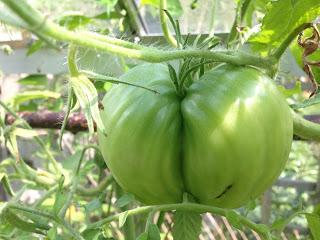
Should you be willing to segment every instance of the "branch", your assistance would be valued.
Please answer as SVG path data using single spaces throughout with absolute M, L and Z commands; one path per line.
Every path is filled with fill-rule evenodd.
M 137 215 L 149 213 L 153 211 L 170 211 L 174 210 L 189 211 L 200 213 L 210 212 L 218 215 L 227 217 L 232 210 L 224 209 L 216 207 L 206 205 L 191 203 L 182 203 L 178 204 L 172 204 L 162 205 L 146 206 L 140 207 L 126 211 L 126 217 Z M 237 214 L 237 220 L 242 224 L 248 227 L 258 233 L 262 239 L 270 239 L 269 234 L 268 228 L 261 224 L 257 224 L 238 214 L 235 211 L 234 214 Z M 110 222 L 117 220 L 124 214 L 119 212 L 119 214 L 113 215 L 90 225 L 88 225 L 87 229 L 94 229 L 99 228 Z
M 310 27 L 313 25 L 310 23 L 306 23 L 302 24 L 292 31 L 280 45 L 272 55 L 274 58 L 279 60 L 292 41 L 305 29 Z
M 165 11 L 167 7 L 167 0 L 160 0 L 160 5 L 159 10 L 160 20 L 162 31 L 166 40 L 170 44 L 175 48 L 179 47 L 178 46 L 177 41 L 172 35 L 170 32 L 169 28 L 167 24 L 167 16 L 165 12 Z
M 311 140 L 320 141 L 320 126 L 319 122 L 320 118 L 319 116 L 312 115 L 304 118 L 296 113 L 293 112 L 293 117 L 294 133 L 303 139 L 307 139 Z M 304 119 L 307 118 L 311 119 L 311 121 Z M 316 122 L 311 122 L 314 121 Z
M 23 119 L 33 128 L 56 129 L 60 129 L 62 125 L 62 121 L 64 117 L 65 113 L 63 112 L 53 112 L 45 110 L 44 111 L 34 112 L 21 112 L 16 114 Z M 76 133 L 82 131 L 87 131 L 88 129 L 87 122 L 84 115 L 81 113 L 72 113 L 69 117 L 66 126 L 66 130 L 73 132 L 71 133 Z M 5 124 L 11 125 L 15 122 L 16 118 L 10 114 L 6 114 L 5 119 Z

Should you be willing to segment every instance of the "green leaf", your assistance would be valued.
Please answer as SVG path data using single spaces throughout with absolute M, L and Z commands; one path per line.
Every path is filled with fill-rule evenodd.
M 140 234 L 136 240 L 148 240 L 148 233 L 146 232 L 142 232 L 144 233 Z
M 93 18 L 96 19 L 104 20 L 113 19 L 119 19 L 123 17 L 124 16 L 119 13 L 114 11 L 110 11 L 112 12 L 104 12 L 94 16 Z
M 105 128 L 101 118 L 98 103 L 98 94 L 96 89 L 91 81 L 84 75 L 78 75 L 80 76 L 70 78 L 70 82 L 79 103 L 84 112 L 84 114 L 86 118 L 88 124 L 89 132 L 92 133 L 94 132 L 94 125 L 93 120 L 94 120 L 101 132 L 105 133 Z
M 108 82 L 105 82 L 103 85 L 103 89 L 106 91 L 110 90 L 112 86 L 112 83 Z
M 57 226 L 55 225 L 47 232 L 47 236 L 48 240 L 63 240 L 62 236 L 60 235 L 62 234 L 58 234 Z
M 310 230 L 314 240 L 320 240 L 320 230 L 319 232 L 320 226 L 320 216 L 316 214 L 307 214 L 306 217 L 308 224 L 308 226 Z
M 43 74 L 32 74 L 20 79 L 19 79 L 18 83 L 22 85 L 29 85 L 36 86 L 43 85 L 47 85 L 48 81 L 47 76 Z
M 75 150 L 77 151 L 73 154 L 68 156 L 61 162 L 64 169 L 72 171 L 72 172 L 76 170 L 77 165 L 82 154 L 82 149 L 78 149 L 80 150 Z
M 100 208 L 101 208 L 102 204 L 100 200 L 96 198 L 97 199 L 94 199 L 84 206 L 87 213 L 91 213 L 91 212 L 96 210 Z
M 149 224 L 148 227 L 145 232 L 138 236 L 139 237 L 135 240 L 159 240 L 161 239 L 160 234 L 160 232 L 156 224 Z
M 277 49 L 284 40 L 295 29 L 299 26 L 304 23 L 309 23 L 315 20 L 320 14 L 320 0 L 282 0 L 280 1 L 271 1 L 267 6 L 267 12 L 263 20 L 262 24 L 261 31 L 255 35 L 249 38 L 253 50 L 262 54 L 265 55 L 272 50 Z
M 36 224 L 32 223 L 33 222 L 28 222 L 21 218 L 16 214 L 10 210 L 8 209 L 3 212 L 5 221 L 14 226 L 16 226 L 15 227 L 27 232 L 36 232 L 36 228 L 37 230 Z
M 91 22 L 91 18 L 83 15 L 74 13 L 75 14 L 70 14 L 62 16 L 59 21 L 59 23 L 61 26 L 65 26 L 67 29 L 72 30 L 77 29 L 75 28 L 83 27 L 90 23 Z
M 156 224 L 149 224 L 147 231 L 147 237 L 148 235 L 147 239 L 150 240 L 160 240 L 160 232 Z
M 34 137 L 37 136 L 38 136 L 42 133 L 39 133 L 39 131 L 31 129 L 18 128 L 18 127 L 14 129 L 14 132 L 16 136 L 24 137 L 25 138 L 29 138 L 29 139 Z
M 197 240 L 201 232 L 202 220 L 201 215 L 198 213 L 187 211 L 176 211 L 174 217 L 174 224 L 172 234 L 175 240 Z
M 302 91 L 301 87 L 301 83 L 302 82 L 298 81 L 294 84 L 296 85 L 292 88 L 288 88 L 290 89 L 284 87 L 283 85 L 279 85 L 277 86 L 279 91 L 287 98 L 287 97 L 291 97 L 296 94 L 300 94 Z
M 292 109 L 296 109 L 305 108 L 313 105 L 318 104 L 320 103 L 320 93 L 316 93 L 318 94 L 313 97 L 308 99 L 307 99 L 304 101 L 300 103 L 295 104 L 291 104 L 290 106 Z
M 15 127 L 9 127 L 9 131 L 5 134 L 5 142 L 6 146 L 11 154 L 15 157 L 16 161 L 18 162 L 20 158 L 20 155 L 17 142 L 15 131 Z
M 178 89 L 179 91 L 179 86 L 177 74 L 175 70 L 172 66 L 173 65 L 167 64 L 169 72 L 169 73 L 171 80 L 173 83 L 177 91 Z
M 0 183 L 1 181 L 3 188 L 4 186 L 4 189 L 11 197 L 14 196 L 14 193 L 10 184 L 7 174 L 3 173 L 0 173 Z
M 182 15 L 183 13 L 183 9 L 179 0 L 169 0 L 171 1 L 167 1 L 167 9 L 170 13 L 172 15 L 176 17 L 178 17 Z M 160 4 L 160 0 L 142 0 L 139 2 L 143 5 L 148 5 L 152 6 L 156 8 L 158 8 Z
M 320 204 L 319 204 L 314 207 L 314 210 L 312 214 L 306 214 L 306 218 L 308 223 L 308 226 L 312 235 L 314 240 L 320 240 L 320 231 L 319 233 L 320 225 Z
M 283 231 L 281 230 L 288 224 L 288 220 L 284 218 L 281 218 L 276 220 L 272 223 L 271 228 L 273 230 Z
M 233 227 L 238 229 L 241 230 L 242 230 L 242 226 L 240 216 L 233 210 L 231 210 L 227 212 L 226 217 L 229 222 Z
M 150 88 L 139 85 L 129 82 L 122 81 L 116 78 L 108 76 L 103 75 L 89 71 L 85 70 L 84 70 L 80 72 L 84 74 L 89 78 L 96 81 L 97 82 L 103 82 L 105 83 L 104 88 L 107 91 L 110 87 L 111 89 L 112 84 L 123 84 L 140 88 L 150 91 L 154 93 L 158 93 L 157 91 Z
M 38 39 L 32 43 L 28 48 L 26 55 L 29 56 L 36 52 L 45 46 L 45 44 L 43 40 L 39 39 Z
M 84 230 L 81 234 L 84 238 L 84 239 L 89 240 L 94 240 L 107 239 L 102 236 L 102 233 L 100 229 L 88 229 Z M 101 237 L 103 238 L 100 238 Z
M 126 212 L 122 212 L 119 217 L 119 228 L 121 228 L 125 223 L 128 215 L 128 211 L 124 211 Z
M 134 201 L 134 199 L 135 199 L 133 195 L 129 193 L 127 193 L 123 195 L 116 201 L 115 205 L 116 203 L 116 207 L 121 208 L 125 206 Z
M 45 99 L 52 98 L 57 99 L 61 97 L 61 95 L 60 93 L 44 90 L 42 91 L 27 91 L 16 94 L 11 100 L 14 106 L 16 107 L 21 104 L 28 101 L 36 99 Z
M 57 216 L 64 205 L 67 198 L 67 194 L 66 193 L 63 185 L 64 183 L 64 179 L 65 179 L 63 175 L 62 175 L 59 181 L 59 185 L 58 190 L 56 194 L 55 200 L 53 208 L 53 213 Z

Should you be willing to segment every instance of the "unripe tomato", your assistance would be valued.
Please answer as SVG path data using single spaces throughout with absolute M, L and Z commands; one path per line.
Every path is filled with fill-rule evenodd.
M 101 113 L 108 135 L 99 134 L 100 147 L 107 164 L 116 180 L 124 190 L 134 194 L 144 204 L 161 204 L 182 202 L 183 193 L 188 192 L 200 203 L 221 207 L 234 208 L 239 207 L 263 193 L 277 178 L 284 167 L 290 151 L 293 132 L 293 124 L 289 107 L 268 76 L 251 67 L 239 67 L 226 64 L 207 72 L 187 89 L 185 97 L 179 98 L 170 79 L 167 66 L 160 64 L 144 64 L 132 69 L 122 76 L 120 80 L 139 84 L 156 90 L 161 94 L 156 94 L 146 90 L 126 85 L 115 85 L 106 95 L 103 100 L 104 109 Z

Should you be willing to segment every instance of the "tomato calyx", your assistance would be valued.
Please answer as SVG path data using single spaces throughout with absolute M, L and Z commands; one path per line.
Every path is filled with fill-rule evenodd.
M 186 91 L 195 80 L 197 80 L 204 74 L 205 70 L 205 65 L 214 63 L 214 61 L 213 60 L 209 60 L 205 61 L 204 59 L 196 60 L 192 58 L 188 58 L 179 63 L 179 68 L 178 73 L 175 69 L 171 64 L 167 64 L 170 76 L 170 78 L 175 87 L 175 88 L 177 94 L 180 98 L 184 98 Z

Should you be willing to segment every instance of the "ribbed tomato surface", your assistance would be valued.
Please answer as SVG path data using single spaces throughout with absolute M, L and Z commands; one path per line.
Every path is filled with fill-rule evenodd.
M 239 67 L 226 64 L 206 73 L 186 90 L 186 94 L 182 99 L 177 96 L 166 65 L 160 64 L 144 64 L 132 69 L 122 76 L 121 80 L 145 86 L 157 90 L 159 94 L 127 85 L 115 85 L 106 95 L 103 101 L 104 109 L 101 113 L 108 136 L 99 134 L 100 147 L 107 164 L 118 183 L 127 191 L 134 194 L 140 201 L 147 204 L 181 203 L 183 193 L 188 192 L 200 203 L 222 207 L 233 208 L 239 207 L 258 196 L 278 177 L 286 162 L 291 146 L 293 130 L 291 112 L 286 102 L 268 76 L 251 67 Z

